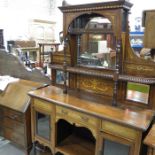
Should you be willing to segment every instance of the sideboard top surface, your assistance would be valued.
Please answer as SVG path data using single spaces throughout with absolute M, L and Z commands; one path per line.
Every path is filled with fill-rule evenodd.
M 121 109 L 117 107 L 114 107 L 107 105 L 104 104 L 105 101 L 103 99 L 103 104 L 100 104 L 96 102 L 88 100 L 83 98 L 78 95 L 74 95 L 66 94 L 63 93 L 63 89 L 53 86 L 50 86 L 39 89 L 32 91 L 29 92 L 29 95 L 33 97 L 48 101 L 57 105 L 63 106 L 71 109 L 86 113 L 90 115 L 92 115 L 99 118 L 108 120 L 114 122 L 129 126 L 140 130 L 147 130 L 147 129 L 151 122 L 155 113 L 153 112 L 155 111 L 144 109 L 145 110 L 134 111 L 127 109 Z

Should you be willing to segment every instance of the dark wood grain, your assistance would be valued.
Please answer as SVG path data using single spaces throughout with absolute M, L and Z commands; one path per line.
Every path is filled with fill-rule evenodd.
M 48 87 L 34 91 L 29 92 L 29 95 L 35 97 L 45 100 L 49 101 L 49 102 L 53 103 L 67 107 L 71 109 L 74 109 L 78 111 L 84 112 L 91 115 L 104 119 L 122 124 L 136 128 L 142 130 L 147 130 L 147 129 L 150 124 L 152 120 L 154 115 L 154 111 L 144 109 L 136 112 L 128 109 L 121 110 L 123 109 L 115 108 L 110 106 L 98 104 L 96 102 L 88 101 L 89 100 L 79 98 L 79 96 L 75 96 L 67 94 L 63 94 L 63 90 L 60 88 L 52 86 L 48 86 Z M 104 99 L 103 102 L 104 104 Z

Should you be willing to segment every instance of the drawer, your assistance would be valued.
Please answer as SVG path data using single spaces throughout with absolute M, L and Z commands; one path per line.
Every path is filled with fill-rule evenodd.
M 4 118 L 2 122 L 3 122 L 3 128 L 9 128 L 13 130 L 14 131 L 15 131 L 20 134 L 24 134 L 24 124 L 21 123 L 15 120 L 13 120 L 9 118 L 5 117 L 7 118 Z
M 37 99 L 34 99 L 33 107 L 34 106 L 36 108 L 40 109 L 44 111 L 49 112 L 49 113 L 54 111 L 54 108 L 55 106 L 49 102 Z
M 5 109 L 4 112 L 4 116 L 17 121 L 24 123 L 24 117 L 22 113 L 12 110 L 8 109 Z
M 98 122 L 100 121 L 96 118 L 86 114 L 80 112 L 74 111 L 76 110 L 71 110 L 63 107 L 57 106 L 56 108 L 56 112 L 57 114 L 63 116 L 61 117 L 66 118 L 74 120 L 76 122 L 81 123 L 85 125 L 90 125 L 96 127 L 98 127 Z
M 116 136 L 120 136 L 126 138 L 134 140 L 134 139 L 138 138 L 139 134 L 137 133 L 139 132 L 131 128 L 127 127 L 114 123 L 107 121 L 102 121 L 101 124 L 101 129 L 104 133 L 105 132 L 116 135 Z
M 23 134 L 19 134 L 19 133 L 8 128 L 5 128 L 3 132 L 5 138 L 23 147 L 27 146 L 25 144 L 25 140 L 24 142 L 25 139 Z

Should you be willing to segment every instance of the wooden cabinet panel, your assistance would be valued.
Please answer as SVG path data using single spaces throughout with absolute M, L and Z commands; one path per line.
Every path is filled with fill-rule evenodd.
M 53 153 L 54 151 L 55 139 L 55 124 L 54 126 L 55 118 L 55 105 L 50 102 L 47 102 L 47 101 L 34 98 L 31 103 L 31 117 L 32 129 L 31 127 L 32 135 L 32 142 L 35 144 L 36 141 L 43 145 L 43 146 L 48 147 L 50 148 Z
M 25 139 L 23 134 L 18 134 L 20 133 L 12 130 L 13 129 L 5 128 L 5 130 L 3 132 L 5 138 L 21 146 L 25 147 L 26 146 Z
M 30 128 L 31 130 L 30 125 L 31 125 L 29 120 L 30 114 L 29 107 L 27 112 L 26 110 L 26 113 L 23 113 L 4 107 L 5 106 L 0 106 L 0 111 L 4 114 L 0 116 L 0 134 L 5 138 L 11 141 L 21 147 L 27 150 L 32 144 L 31 139 L 31 132 Z
M 51 112 L 52 112 L 54 108 L 53 104 L 52 104 L 48 102 L 36 99 L 34 99 L 34 107 L 42 110 L 50 113 Z
M 23 123 L 24 121 L 24 117 L 22 113 L 12 110 L 8 109 L 7 108 L 4 112 L 4 116 L 9 118 Z
M 118 124 L 107 121 L 102 121 L 101 126 L 101 130 L 105 132 L 115 134 L 113 135 L 119 136 L 130 139 L 132 139 L 132 140 L 136 139 L 138 135 L 138 131 L 131 128 L 126 127 Z
M 12 132 L 16 132 L 24 135 L 24 125 L 23 124 L 19 122 L 8 118 L 4 118 L 3 123 L 3 127 L 5 127 L 13 130 L 12 131 Z
M 56 108 L 56 112 L 59 116 L 60 115 L 65 118 L 66 117 L 70 119 L 75 120 L 77 122 L 79 122 L 83 124 L 87 124 L 89 126 L 94 126 L 96 129 L 96 127 L 98 124 L 99 120 L 97 118 L 87 115 L 83 113 L 78 112 L 73 110 L 69 110 L 69 109 L 63 107 L 57 106 Z

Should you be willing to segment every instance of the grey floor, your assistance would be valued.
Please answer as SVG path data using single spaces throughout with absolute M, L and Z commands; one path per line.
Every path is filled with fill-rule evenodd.
M 9 144 L 6 144 L 0 147 L 0 155 L 27 155 L 26 151 L 25 153 L 24 150 L 21 149 L 15 145 L 11 143 L 7 143 Z M 34 151 L 32 150 L 29 155 L 53 155 L 52 154 L 48 152 L 44 153 L 46 152 L 42 152 L 36 151 L 36 154 L 34 154 Z

